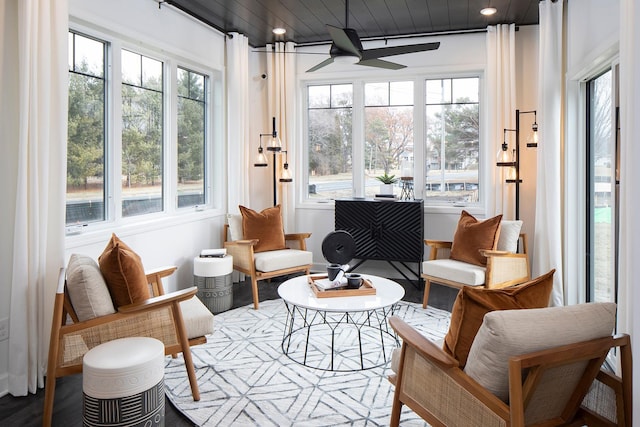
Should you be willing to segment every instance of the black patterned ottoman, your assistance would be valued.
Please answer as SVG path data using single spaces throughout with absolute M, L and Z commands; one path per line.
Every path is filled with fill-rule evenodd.
M 164 426 L 165 403 L 164 388 L 164 344 L 157 339 L 144 337 L 135 337 L 119 339 L 104 343 L 88 351 L 83 358 L 83 425 L 90 426 Z

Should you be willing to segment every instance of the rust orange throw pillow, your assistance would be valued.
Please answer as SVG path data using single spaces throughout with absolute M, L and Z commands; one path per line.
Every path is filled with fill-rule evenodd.
M 452 310 L 449 330 L 444 340 L 443 350 L 457 360 L 462 369 L 466 363 L 471 346 L 486 313 L 496 310 L 543 308 L 548 306 L 549 300 L 553 285 L 553 276 L 556 270 L 551 270 L 550 272 L 523 284 L 501 289 L 492 289 L 476 288 L 465 286 L 459 292 L 453 306 Z
M 98 259 L 101 272 L 105 280 L 115 306 L 117 307 L 148 299 L 150 295 L 148 283 L 146 276 L 140 257 L 127 245 L 113 233 L 111 238 L 103 252 Z
M 495 249 L 498 239 L 502 214 L 483 221 L 479 221 L 469 213 L 463 210 L 453 239 L 450 258 L 460 261 L 482 266 L 486 266 L 486 258 L 480 254 L 479 249 Z
M 243 239 L 258 239 L 258 243 L 254 247 L 254 252 L 260 252 L 273 250 L 286 249 L 285 243 L 284 232 L 281 214 L 280 205 L 274 207 L 268 208 L 258 212 L 243 206 L 239 206 L 242 218 Z

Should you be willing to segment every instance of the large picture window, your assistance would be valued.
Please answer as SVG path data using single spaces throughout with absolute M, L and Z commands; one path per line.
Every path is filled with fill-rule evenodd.
M 380 178 L 385 175 L 393 181 L 392 191 L 396 198 L 422 198 L 430 205 L 480 205 L 480 93 L 480 77 L 466 77 L 431 79 L 418 78 L 395 81 L 374 81 L 354 80 L 346 84 L 307 84 L 307 130 L 308 190 L 305 198 L 309 201 L 324 201 L 333 199 L 357 197 L 374 198 L 389 190 L 382 188 Z
M 66 222 L 68 234 L 79 230 L 71 225 L 97 225 L 101 223 L 127 221 L 144 221 L 145 215 L 184 213 L 212 206 L 211 184 L 206 182 L 211 169 L 208 161 L 221 161 L 210 154 L 214 152 L 209 124 L 215 121 L 209 108 L 212 93 L 209 88 L 212 73 L 206 73 L 196 64 L 187 65 L 167 52 L 139 52 L 126 48 L 121 40 L 104 34 L 104 39 L 70 30 L 68 34 L 69 56 L 69 99 L 67 161 Z M 113 69 L 112 64 L 118 64 L 120 69 Z

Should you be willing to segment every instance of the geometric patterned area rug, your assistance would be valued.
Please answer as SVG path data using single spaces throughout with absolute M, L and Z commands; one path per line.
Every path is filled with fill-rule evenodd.
M 182 358 L 167 358 L 165 373 L 165 393 L 177 408 L 198 426 L 388 426 L 393 396 L 393 387 L 387 379 L 390 369 L 390 361 L 378 368 L 348 372 L 336 372 L 310 368 L 295 362 L 283 354 L 282 342 L 287 312 L 283 300 L 262 301 L 257 311 L 250 305 L 215 315 L 214 334 L 209 335 L 207 344 L 191 347 L 201 396 L 200 402 L 193 401 Z M 448 330 L 450 313 L 430 307 L 425 311 L 420 304 L 400 302 L 395 314 L 432 340 L 442 339 Z M 426 426 L 422 419 L 403 406 L 401 426 Z M 363 340 L 363 347 L 376 345 Z

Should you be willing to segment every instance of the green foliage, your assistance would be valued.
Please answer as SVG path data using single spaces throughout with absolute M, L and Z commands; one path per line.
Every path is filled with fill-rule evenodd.
M 427 128 L 428 156 L 435 159 L 442 159 L 442 148 L 444 144 L 444 155 L 445 169 L 477 169 L 479 154 L 479 116 L 477 103 L 468 104 L 449 105 L 434 114 L 435 120 L 429 120 Z M 441 137 L 444 131 L 444 141 Z
M 389 175 L 386 172 L 382 175 L 375 178 L 380 181 L 384 184 L 395 184 L 398 180 L 399 179 L 394 176 L 396 175 Z

